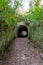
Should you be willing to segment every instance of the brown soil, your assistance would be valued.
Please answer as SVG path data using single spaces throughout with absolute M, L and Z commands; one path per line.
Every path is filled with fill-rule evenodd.
M 41 59 L 39 54 L 37 50 L 31 46 L 30 45 L 29 43 L 28 45 L 28 39 L 26 38 L 17 38 L 17 39 L 13 41 L 13 43 L 5 55 L 3 59 L 4 60 L 0 62 L 0 65 L 43 65 L 43 61 Z

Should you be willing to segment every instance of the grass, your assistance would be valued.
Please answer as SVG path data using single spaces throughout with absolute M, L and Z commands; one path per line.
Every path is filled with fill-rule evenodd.
M 30 40 L 34 43 L 32 43 L 33 47 L 38 49 L 39 51 L 43 53 L 43 26 L 39 26 L 39 27 L 34 28 L 36 29 L 31 29 L 31 37 L 28 33 L 28 36 L 30 36 Z
M 1 32 L 0 39 L 0 58 L 4 53 L 7 48 L 8 49 L 11 43 L 11 42 L 15 36 L 14 31 L 12 29 L 8 29 L 6 32 L 4 31 Z

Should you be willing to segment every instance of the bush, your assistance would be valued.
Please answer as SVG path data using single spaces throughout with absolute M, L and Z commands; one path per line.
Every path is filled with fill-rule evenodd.
M 15 37 L 14 31 L 10 29 L 8 30 L 6 31 L 8 32 L 2 31 L 0 37 L 1 35 L 0 44 L 0 55 L 1 57 L 4 53 L 6 49 L 8 49 L 11 43 L 11 42 Z
M 42 50 L 43 50 L 43 25 L 40 24 L 43 24 L 43 8 L 40 6 L 34 6 L 32 7 L 31 7 L 29 11 L 25 16 L 24 19 L 25 17 L 25 22 L 28 27 L 28 38 L 32 41 L 34 42 L 34 47 L 38 48 Z
M 5 1 L 1 0 L 0 1 L 0 56 L 3 55 L 4 51 L 10 46 L 11 43 L 9 42 L 14 39 L 12 38 L 15 38 L 15 35 L 14 30 L 17 25 L 17 23 L 19 20 L 18 16 L 17 11 L 16 12 L 18 5 L 19 7 L 19 2 L 15 0 L 15 5 L 16 3 L 15 8 L 13 7 L 10 6 L 12 5 L 9 5 L 11 1 L 12 0 L 3 0 Z

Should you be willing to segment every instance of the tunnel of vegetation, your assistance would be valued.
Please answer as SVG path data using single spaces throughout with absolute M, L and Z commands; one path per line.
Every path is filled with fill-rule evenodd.
M 18 25 L 17 33 L 17 37 L 27 37 L 28 35 L 28 30 L 26 26 L 22 25 L 20 25 L 19 27 Z
M 39 5 L 39 2 L 36 2 L 41 0 L 37 0 L 37 1 L 33 0 L 34 1 L 34 6 L 30 7 L 29 11 L 25 15 L 18 14 L 17 10 L 18 10 L 18 8 L 20 4 L 18 0 L 15 0 L 14 4 L 15 4 L 13 8 L 10 5 L 8 5 L 11 2 L 11 0 L 0 0 L 0 58 L 6 50 L 6 49 L 8 49 L 9 46 L 10 46 L 11 43 L 10 43 L 13 40 L 13 38 L 16 38 L 16 34 L 14 33 L 14 31 L 17 26 L 17 24 L 19 21 L 22 21 L 25 22 L 26 26 L 23 25 L 23 26 L 20 25 L 17 30 L 17 35 L 18 37 L 27 37 L 28 36 L 28 39 L 32 40 L 33 42 L 36 42 L 34 44 L 35 47 L 37 47 L 38 49 L 40 49 L 41 52 L 43 52 L 43 25 L 41 25 L 41 21 L 43 21 L 43 6 L 41 6 Z M 25 32 L 26 34 L 25 36 L 24 33 L 23 33 L 23 35 L 22 35 L 22 32 Z M 40 24 L 40 26 L 36 26 Z M 29 29 L 27 30 L 27 28 Z M 26 26 L 28 26 L 26 27 Z M 3 21 L 4 20 L 4 21 Z

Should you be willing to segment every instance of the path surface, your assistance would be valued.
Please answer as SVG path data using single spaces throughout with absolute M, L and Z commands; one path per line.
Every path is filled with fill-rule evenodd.
M 13 43 L 11 47 L 10 46 L 8 53 L 7 51 L 7 55 L 6 53 L 5 56 L 3 60 L 2 65 L 43 65 L 43 62 L 40 57 L 38 53 L 38 51 L 28 44 L 28 39 L 26 38 L 18 38 L 14 41 L 13 42 Z

